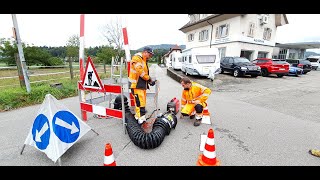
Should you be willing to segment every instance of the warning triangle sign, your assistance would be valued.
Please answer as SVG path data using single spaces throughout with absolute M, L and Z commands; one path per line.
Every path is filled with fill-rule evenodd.
M 102 84 L 98 74 L 96 70 L 90 57 L 88 57 L 88 60 L 87 60 L 85 72 L 82 81 L 82 86 L 87 90 L 104 90 L 104 88 L 103 84 Z

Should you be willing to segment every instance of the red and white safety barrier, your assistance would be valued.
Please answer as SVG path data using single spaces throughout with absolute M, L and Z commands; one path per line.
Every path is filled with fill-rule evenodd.
M 88 112 L 89 112 L 100 115 L 101 116 L 111 116 L 117 118 L 122 118 L 122 110 L 118 110 L 110 108 L 108 108 L 91 104 L 82 102 L 80 104 L 81 110 Z
M 124 27 L 122 29 L 123 34 L 124 46 L 126 57 L 128 72 L 128 77 L 130 73 L 130 66 L 131 56 L 129 46 L 128 36 L 127 29 L 128 28 Z M 130 106 L 133 107 L 135 106 L 134 100 L 134 96 L 129 92 L 130 96 Z
M 82 80 L 84 75 L 84 61 L 83 63 L 84 59 L 84 18 L 85 18 L 84 14 L 81 14 L 80 17 L 80 36 L 79 41 L 80 39 L 79 55 L 79 60 L 80 76 L 80 80 Z
M 80 107 L 81 111 L 89 112 L 102 116 L 109 116 L 117 118 L 122 118 L 123 116 L 122 110 L 118 110 L 95 105 L 84 102 L 80 102 Z M 108 93 L 117 94 L 121 94 L 122 92 L 122 90 L 121 85 L 103 84 L 104 88 L 95 90 L 91 89 L 92 88 L 88 89 L 84 88 L 82 84 L 79 81 L 78 85 L 78 89 L 80 90 L 84 90 L 97 92 Z
M 79 70 L 80 80 L 81 82 L 84 76 L 84 18 L 85 18 L 84 14 L 81 14 L 80 17 L 80 38 L 79 57 Z M 82 102 L 86 102 L 85 93 L 84 89 L 79 91 L 80 101 Z M 88 120 L 87 119 L 87 113 L 85 111 L 81 111 L 81 116 L 84 121 Z

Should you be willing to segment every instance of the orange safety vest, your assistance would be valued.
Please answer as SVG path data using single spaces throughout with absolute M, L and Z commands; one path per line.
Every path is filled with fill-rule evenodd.
M 148 66 L 146 60 L 145 56 L 144 58 L 141 52 L 140 52 L 138 53 L 137 53 L 133 56 L 131 61 L 130 64 L 130 72 L 128 78 L 129 82 L 131 83 L 130 88 L 144 89 L 148 89 L 149 87 L 148 82 L 146 82 L 150 79 Z
M 210 89 L 195 82 L 192 82 L 192 85 L 189 90 L 183 90 L 182 95 L 181 101 L 181 105 L 184 105 L 191 102 L 196 100 L 200 100 L 201 104 L 206 102 L 206 101 L 211 93 L 211 89 Z

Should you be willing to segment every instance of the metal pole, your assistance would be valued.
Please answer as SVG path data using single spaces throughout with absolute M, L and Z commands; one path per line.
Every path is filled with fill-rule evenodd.
M 82 81 L 83 80 L 85 75 L 84 68 L 84 22 L 85 18 L 84 14 L 81 14 L 80 17 L 80 39 L 79 56 L 79 65 L 80 81 Z M 83 90 L 79 90 L 80 100 L 82 102 L 86 102 L 86 98 L 85 91 Z M 81 110 L 81 116 L 82 120 L 87 121 L 87 112 Z
M 126 134 L 126 130 L 125 115 L 125 110 L 124 101 L 123 86 L 122 78 L 122 74 L 123 60 L 121 56 L 120 61 L 121 61 L 120 64 L 120 78 L 121 94 L 121 100 L 122 110 L 122 114 L 123 126 L 125 134 Z
M 27 144 L 24 144 L 21 150 L 20 154 L 22 155 L 23 152 L 26 145 Z
M 62 166 L 61 159 L 60 157 L 58 160 L 59 167 L 60 166 Z
M 22 46 L 19 32 L 18 25 L 17 21 L 16 16 L 15 14 L 12 14 L 12 18 L 14 27 L 14 34 L 16 41 L 18 49 L 20 62 L 21 62 L 22 71 L 24 78 L 25 83 L 27 92 L 30 93 L 31 91 L 30 83 L 29 82 L 29 78 L 27 73 L 27 69 L 25 60 Z

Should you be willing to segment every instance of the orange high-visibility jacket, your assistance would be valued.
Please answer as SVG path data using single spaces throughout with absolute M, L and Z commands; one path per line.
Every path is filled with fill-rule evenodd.
M 149 88 L 148 87 L 148 83 L 146 82 L 150 79 L 148 67 L 145 56 L 144 58 L 141 52 L 140 53 L 136 53 L 132 58 L 131 62 L 130 63 L 130 72 L 128 78 L 128 79 L 131 84 L 130 88 L 145 89 Z
M 201 104 L 203 104 L 208 98 L 208 97 L 211 93 L 211 89 L 210 89 L 195 82 L 192 82 L 192 85 L 189 90 L 183 90 L 182 95 L 181 101 L 181 105 L 183 106 L 188 103 L 187 102 L 191 103 L 191 101 L 200 100 Z

